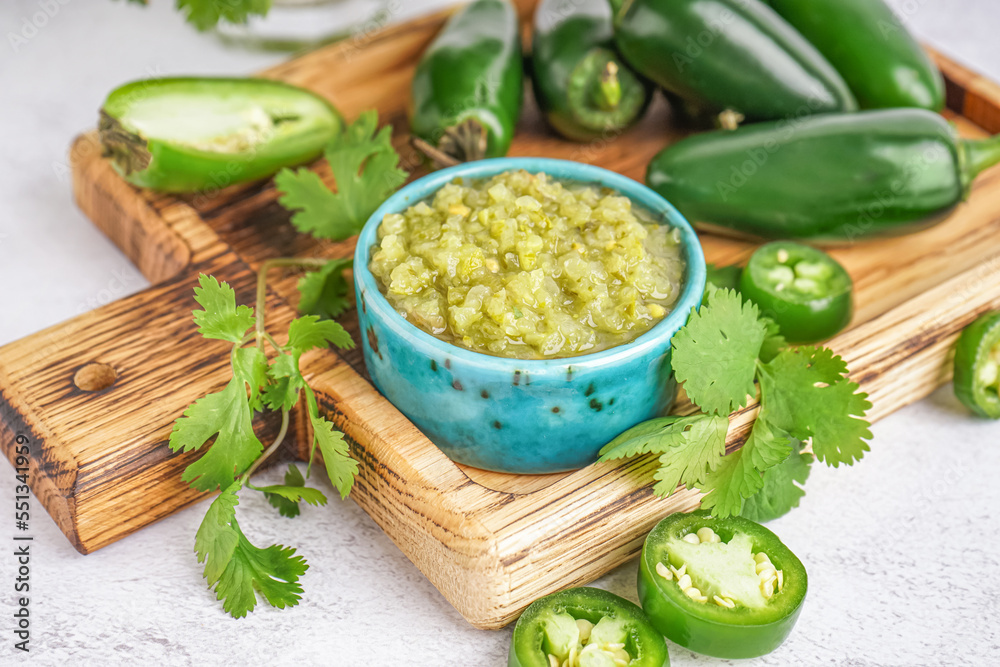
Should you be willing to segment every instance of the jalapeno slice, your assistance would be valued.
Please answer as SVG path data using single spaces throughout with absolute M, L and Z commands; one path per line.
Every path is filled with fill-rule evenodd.
M 954 391 L 959 400 L 977 415 L 988 418 L 1000 419 L 1000 310 L 984 314 L 964 330 L 958 340 L 954 361 Z
M 601 589 L 582 587 L 563 590 L 535 601 L 522 614 L 515 627 L 509 652 L 508 667 L 636 667 L 664 667 L 670 665 L 664 638 L 636 604 Z
M 674 514 L 660 522 L 646 538 L 640 560 L 638 587 L 640 603 L 653 625 L 669 639 L 695 652 L 722 658 L 749 658 L 764 655 L 776 649 L 789 634 L 797 619 L 806 593 L 807 575 L 802 563 L 771 531 L 743 517 L 713 518 L 706 510 L 688 514 Z
M 744 297 L 757 304 L 763 314 L 776 322 L 782 335 L 791 343 L 812 343 L 827 339 L 845 328 L 853 315 L 853 283 L 845 269 L 829 255 L 815 248 L 792 242 L 773 242 L 760 247 L 751 257 L 740 278 L 740 291 Z

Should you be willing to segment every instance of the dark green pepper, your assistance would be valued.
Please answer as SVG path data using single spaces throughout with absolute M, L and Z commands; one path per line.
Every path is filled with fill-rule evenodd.
M 899 234 L 924 228 L 942 219 L 967 196 L 972 181 L 982 170 L 1000 161 L 1000 136 L 982 140 L 960 140 L 952 126 L 942 117 L 928 110 L 897 109 L 815 116 L 796 120 L 749 125 L 733 131 L 718 131 L 692 136 L 662 150 L 649 164 L 645 181 L 691 220 L 758 237 L 842 242 L 870 236 Z
M 462 9 L 450 19 L 420 59 L 411 85 L 410 122 L 413 133 L 429 145 L 425 151 L 439 162 L 460 162 L 505 155 L 510 147 L 522 104 L 523 68 L 517 12 L 508 0 L 476 0 Z
M 956 395 L 963 404 L 979 416 L 994 419 L 1000 419 L 1000 311 L 984 314 L 964 330 L 958 340 L 954 361 L 954 390 Z
M 622 131 L 640 119 L 651 97 L 652 86 L 629 69 L 615 53 L 610 7 L 607 0 L 576 0 L 569 9 L 565 0 L 543 0 L 536 10 L 532 43 L 531 69 L 535 98 L 550 126 L 566 138 L 577 141 L 586 141 Z
M 751 120 L 781 119 L 816 113 L 854 110 L 858 105 L 843 79 L 812 45 L 769 7 L 757 0 L 610 0 L 616 10 L 614 22 L 616 42 L 622 55 L 636 71 L 708 113 L 733 111 Z
M 820 250 L 794 242 L 780 241 L 767 244 L 757 249 L 742 272 L 739 285 L 740 293 L 759 307 L 762 314 L 775 322 L 781 334 L 788 342 L 797 344 L 814 343 L 830 338 L 848 325 L 853 313 L 853 282 L 844 268 L 829 255 Z
M 799 559 L 768 529 L 743 517 L 713 518 L 705 510 L 688 514 L 674 514 L 661 521 L 646 538 L 640 559 L 638 590 L 641 604 L 653 625 L 669 639 L 692 651 L 720 658 L 751 658 L 767 654 L 777 648 L 789 634 L 797 619 L 807 591 L 807 573 Z
M 665 667 L 669 665 L 668 653 L 663 637 L 634 603 L 601 589 L 584 587 L 564 590 L 536 600 L 522 614 L 515 627 L 509 652 L 508 667 L 550 667 L 555 664 L 573 667 L 615 667 L 626 664 L 632 667 Z
M 703 297 L 702 304 L 707 304 L 710 300 L 714 291 L 719 290 L 726 290 L 739 291 L 739 285 L 743 268 L 734 265 L 726 266 L 719 266 L 709 263 L 706 266 L 706 289 Z
M 766 0 L 770 6 L 814 45 L 841 74 L 863 109 L 905 107 L 925 108 L 934 111 L 942 110 L 945 103 L 944 82 L 941 74 L 925 52 L 883 0 L 842 0 L 818 2 L 814 0 Z
M 272 80 L 244 78 L 181 78 L 153 79 L 129 83 L 111 91 L 100 112 L 99 135 L 104 154 L 111 159 L 114 169 L 133 185 L 168 192 L 194 192 L 267 177 L 284 168 L 317 159 L 327 144 L 342 131 L 342 117 L 328 102 L 307 90 Z

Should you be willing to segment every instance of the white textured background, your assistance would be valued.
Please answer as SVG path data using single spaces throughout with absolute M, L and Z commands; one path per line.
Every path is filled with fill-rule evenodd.
M 12 649 L 13 573 L 11 511 L 0 509 L 0 563 L 0 665 L 24 661 L 50 665 L 111 664 L 287 664 L 457 666 L 503 666 L 511 630 L 489 633 L 470 628 L 370 519 L 351 502 L 306 509 L 298 520 L 281 519 L 254 494 L 247 494 L 240 512 L 250 538 L 261 545 L 276 541 L 299 547 L 310 562 L 303 603 L 289 611 L 262 608 L 240 622 L 226 617 L 205 589 L 191 548 L 205 505 L 189 509 L 88 557 L 78 555 L 35 501 L 32 506 L 32 639 L 29 657 Z M 971 419 L 946 388 L 876 425 L 872 452 L 855 468 L 836 470 L 815 466 L 802 507 L 771 526 L 807 565 L 810 576 L 809 598 L 791 639 L 772 655 L 744 665 L 839 665 L 844 666 L 999 665 L 1000 653 L 1000 425 Z M 172 9 L 172 0 L 155 0 L 145 9 L 107 0 L 5 0 L 0 9 L 0 282 L 3 286 L 0 343 L 11 341 L 147 286 L 123 255 L 72 204 L 65 155 L 72 136 L 95 125 L 96 111 L 108 90 L 127 80 L 154 75 L 248 73 L 278 61 L 279 57 L 223 48 L 215 38 L 190 31 Z M 993 0 L 890 0 L 921 37 L 961 61 L 1000 80 L 1000 4 Z M 597 584 L 635 600 L 635 563 L 604 576 Z M 671 646 L 673 665 L 724 664 Z M 13 470 L 0 464 L 0 505 L 13 502 Z M 47 6 L 52 14 L 34 33 L 24 24 Z M 406 15 L 441 2 L 404 2 Z M 14 50 L 11 32 L 32 36 Z

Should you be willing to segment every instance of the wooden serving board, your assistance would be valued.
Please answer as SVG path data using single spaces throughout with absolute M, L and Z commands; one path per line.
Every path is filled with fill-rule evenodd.
M 280 256 L 348 256 L 354 243 L 322 243 L 294 231 L 270 181 L 179 198 L 132 188 L 117 177 L 99 153 L 94 132 L 79 137 L 72 146 L 73 182 L 78 205 L 136 263 L 153 287 L 0 348 L 0 445 L 13 462 L 16 436 L 29 438 L 33 490 L 75 547 L 87 554 L 208 495 L 192 491 L 179 477 L 193 456 L 172 454 L 165 445 L 173 422 L 193 400 L 222 386 L 227 378 L 227 343 L 201 339 L 189 317 L 199 271 L 231 282 L 241 303 L 253 303 L 254 272 L 265 259 Z M 636 554 L 647 531 L 667 513 L 695 508 L 699 494 L 682 490 L 666 501 L 651 495 L 652 459 L 591 466 L 575 472 L 540 476 L 505 475 L 468 468 L 451 462 L 368 383 L 359 352 L 314 351 L 303 358 L 304 368 L 326 411 L 347 435 L 362 469 L 352 495 L 472 625 L 497 629 L 512 620 L 531 600 L 562 587 L 585 583 Z M 980 313 L 1000 307 L 1000 169 L 993 169 L 977 180 L 970 200 L 939 226 L 912 236 L 851 245 L 833 251 L 855 279 L 858 310 L 851 328 L 831 342 L 874 403 L 873 420 L 921 398 L 949 379 L 949 352 L 958 333 Z M 442 12 L 373 34 L 364 34 L 271 69 L 261 74 L 307 87 L 330 99 L 349 119 L 374 106 L 393 127 L 406 167 L 421 173 L 408 143 L 404 109 L 414 64 L 447 16 Z M 639 126 L 624 134 L 588 144 L 568 144 L 549 133 L 529 100 L 511 154 L 561 157 L 599 164 L 639 180 L 654 152 L 679 137 L 661 99 Z M 947 78 L 949 113 L 966 136 L 1000 132 L 1000 87 L 934 53 Z M 269 322 L 279 328 L 294 316 L 296 274 L 275 272 L 268 296 Z M 741 262 L 753 249 L 748 244 L 702 234 L 709 262 Z M 728 448 L 739 447 L 756 413 L 753 405 L 733 417 Z M 291 448 L 301 455 L 309 436 L 300 414 L 293 422 Z M 76 386 L 101 376 L 95 363 L 115 380 L 102 391 L 86 391 Z M 263 441 L 276 429 L 273 420 L 259 423 Z M 535 3 L 521 2 L 526 18 Z M 344 322 L 357 335 L 356 318 Z

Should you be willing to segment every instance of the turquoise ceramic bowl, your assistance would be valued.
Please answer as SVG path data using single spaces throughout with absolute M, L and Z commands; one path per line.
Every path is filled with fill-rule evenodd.
M 627 429 L 668 410 L 677 390 L 670 366 L 670 339 L 702 300 L 706 279 L 705 264 L 699 240 L 688 222 L 672 205 L 644 185 L 613 172 L 582 163 L 544 158 L 499 158 L 469 163 L 437 171 L 408 185 L 387 200 L 369 219 L 359 237 L 355 254 L 354 273 L 364 358 L 375 387 L 453 460 L 484 469 L 516 473 L 547 473 L 581 468 L 595 461 L 600 447 Z M 686 263 L 686 275 L 682 295 L 675 309 L 650 330 L 629 343 L 592 354 L 561 359 L 525 360 L 502 358 L 474 352 L 437 339 L 405 320 L 386 300 L 368 268 L 371 248 L 377 244 L 377 229 L 383 217 L 431 197 L 439 188 L 457 177 L 476 179 L 515 169 L 544 172 L 562 180 L 600 184 L 619 192 L 680 230 Z

